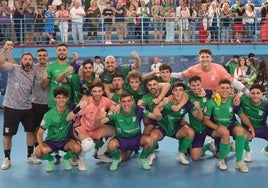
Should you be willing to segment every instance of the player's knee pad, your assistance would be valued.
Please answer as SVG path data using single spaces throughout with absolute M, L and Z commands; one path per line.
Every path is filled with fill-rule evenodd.
M 92 149 L 94 145 L 94 142 L 92 138 L 87 138 L 81 141 L 81 143 L 82 151 L 85 151 L 86 152 Z

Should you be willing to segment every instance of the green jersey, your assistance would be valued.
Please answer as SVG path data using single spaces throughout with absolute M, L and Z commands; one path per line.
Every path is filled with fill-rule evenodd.
M 237 68 L 238 64 L 236 62 L 232 61 L 227 65 L 228 68 L 228 72 L 232 75 L 234 75 L 235 69 Z
M 82 96 L 80 85 L 79 80 L 78 74 L 71 73 L 73 74 L 69 74 L 66 76 L 67 82 L 68 83 L 71 85 L 72 96 L 72 101 L 74 104 L 78 104 Z
M 185 115 L 185 114 L 193 112 L 195 109 L 193 104 L 189 101 L 181 108 L 181 109 L 175 112 L 172 110 L 172 106 L 175 105 L 171 102 L 170 102 L 165 105 L 164 105 L 163 109 L 161 113 L 162 115 L 162 119 L 158 121 L 157 122 L 158 125 L 165 130 L 167 136 L 171 136 L 175 134 L 176 134 L 176 126 L 178 126 Z
M 71 122 L 67 121 L 66 118 L 69 112 L 69 111 L 66 107 L 66 110 L 61 114 L 59 114 L 56 108 L 56 106 L 54 107 L 46 113 L 45 113 L 42 121 L 40 127 L 45 130 L 48 130 L 46 138 L 46 140 L 61 141 L 62 141 L 69 137 L 68 136 L 71 128 L 72 127 Z
M 189 98 L 190 102 L 195 103 L 193 102 L 198 101 L 202 110 L 203 110 L 207 102 L 211 97 L 212 95 L 212 91 L 210 90 L 205 90 L 206 92 L 206 96 L 202 97 L 197 96 L 192 92 L 194 91 L 190 90 L 186 92 L 189 96 Z M 199 132 L 203 131 L 206 127 L 203 123 L 203 122 L 204 121 L 196 119 L 191 113 L 189 115 L 190 125 L 193 129 L 195 132 Z
M 92 78 L 91 82 L 86 81 L 88 80 L 83 80 L 81 85 L 83 85 L 83 84 L 87 86 L 88 89 L 86 91 L 86 95 L 89 96 L 91 95 L 90 90 L 91 87 L 93 82 L 95 81 L 96 77 L 95 73 L 92 73 Z
M 53 92 L 56 88 L 61 87 L 62 87 L 66 88 L 69 92 L 69 100 L 71 97 L 71 88 L 70 84 L 68 84 L 58 83 L 56 80 L 57 77 L 70 66 L 70 62 L 69 62 L 64 65 L 61 64 L 57 61 L 56 61 L 54 62 L 50 64 L 48 64 L 47 68 L 46 66 L 46 70 L 48 74 L 48 79 L 50 79 L 49 93 L 48 98 L 48 104 L 49 108 L 51 108 L 55 106 L 54 94 Z
M 111 125 L 113 125 L 114 126 L 116 130 L 115 132 L 115 136 L 123 138 L 131 138 L 141 134 L 141 121 L 143 117 L 148 117 L 149 113 L 149 112 L 145 110 L 138 106 L 132 106 L 131 111 L 132 112 L 128 115 L 123 112 L 122 108 L 121 108 L 119 113 L 109 115 L 108 117 L 110 121 Z
M 156 105 L 153 101 L 154 97 L 150 94 L 152 93 L 148 93 L 144 95 L 141 99 L 142 100 L 145 107 L 149 112 L 153 112 L 154 109 Z
M 130 83 L 127 83 L 123 85 L 124 90 L 125 90 L 131 94 L 132 94 L 133 97 L 136 103 L 137 103 L 138 99 L 139 100 L 147 93 L 144 85 L 145 84 L 141 84 L 140 89 L 139 91 L 134 91 L 129 84 Z
M 228 127 L 237 121 L 236 120 L 235 114 L 239 115 L 243 112 L 242 111 L 240 108 L 240 106 L 233 106 L 233 101 L 232 97 L 229 97 L 225 103 L 221 103 L 219 107 L 214 100 L 214 99 L 209 99 L 204 109 L 204 115 L 209 116 L 210 116 L 213 122 L 218 125 L 222 125 L 226 127 Z
M 117 74 L 121 75 L 125 78 L 126 78 L 128 74 L 131 70 L 131 65 L 127 66 L 118 66 L 116 69 L 115 74 Z M 112 78 L 113 74 L 109 73 L 105 68 L 104 71 L 100 76 L 101 79 L 103 83 L 107 84 L 112 82 Z
M 262 100 L 260 105 L 258 106 L 256 106 L 252 105 L 251 99 L 248 97 L 244 95 L 241 98 L 241 107 L 243 111 L 247 116 L 250 120 L 254 128 L 259 128 L 263 126 L 266 126 L 266 122 L 267 114 L 268 110 L 265 108 L 266 104 L 264 100 Z M 243 123 L 242 125 L 244 126 Z

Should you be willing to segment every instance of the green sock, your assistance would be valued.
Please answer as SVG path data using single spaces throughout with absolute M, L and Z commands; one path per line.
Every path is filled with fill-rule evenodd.
M 250 150 L 249 142 L 250 141 L 246 140 L 245 141 L 244 147 L 245 151 L 249 152 Z
M 178 140 L 178 151 L 180 151 L 181 144 L 182 142 L 182 138 Z
M 210 147 L 209 144 L 204 144 L 206 145 L 203 145 L 202 149 L 202 153 L 204 153 L 209 150 Z
M 228 154 L 230 150 L 230 148 L 229 144 L 220 143 L 219 150 L 219 160 L 223 160 Z
M 110 152 L 113 158 L 113 159 L 118 160 L 120 159 L 120 154 L 119 149 L 114 149 L 116 150 L 110 151 Z
M 186 137 L 181 140 L 181 144 L 179 150 L 179 152 L 184 153 L 186 152 L 189 147 L 190 147 L 193 140 L 189 138 Z
M 48 154 L 44 155 L 41 159 L 41 160 L 45 160 L 52 161 L 54 160 L 54 157 L 52 155 Z
M 75 155 L 69 151 L 63 156 L 64 161 L 65 160 L 67 160 L 74 157 Z
M 235 142 L 236 152 L 235 150 L 236 156 L 236 160 L 237 162 L 242 160 L 244 147 L 245 141 L 245 137 L 242 135 L 238 136 L 236 136 Z

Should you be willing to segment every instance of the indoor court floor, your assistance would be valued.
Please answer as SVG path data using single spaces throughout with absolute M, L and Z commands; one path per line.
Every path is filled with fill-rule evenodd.
M 260 151 L 268 143 L 260 139 L 254 139 L 251 144 L 253 155 L 253 161 L 248 163 L 249 173 L 243 173 L 234 168 L 235 158 L 234 153 L 230 153 L 226 161 L 228 166 L 227 171 L 220 171 L 216 165 L 217 159 L 212 157 L 212 154 L 208 152 L 201 160 L 193 162 L 186 166 L 181 164 L 175 159 L 177 150 L 178 143 L 175 139 L 166 138 L 159 143 L 160 147 L 151 169 L 148 172 L 142 169 L 137 160 L 138 154 L 127 161 L 121 163 L 117 171 L 109 172 L 109 163 L 97 163 L 89 153 L 87 156 L 87 171 L 80 171 L 74 166 L 72 171 L 65 171 L 63 165 L 59 165 L 55 167 L 55 171 L 51 173 L 46 173 L 45 169 L 47 164 L 46 160 L 37 165 L 26 163 L 26 153 L 25 134 L 21 126 L 18 133 L 13 139 L 13 147 L 11 153 L 12 166 L 7 170 L 0 170 L 0 188 L 48 188 L 60 187 L 62 188 L 71 187 L 110 188 L 161 188 L 165 187 L 170 188 L 213 188 L 226 188 L 230 187 L 245 188 L 253 187 L 262 188 L 267 188 L 266 178 L 268 178 L 268 157 L 261 154 Z M 2 144 L 1 145 L 1 154 L 0 156 L 1 164 L 4 158 Z M 3 125 L 3 115 L 0 111 L 0 124 Z

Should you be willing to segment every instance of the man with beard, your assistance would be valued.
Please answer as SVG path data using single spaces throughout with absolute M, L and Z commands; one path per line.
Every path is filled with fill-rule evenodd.
M 56 47 L 57 60 L 47 66 L 43 76 L 43 82 L 42 80 L 41 85 L 43 88 L 47 87 L 48 84 L 49 86 L 48 105 L 49 108 L 51 108 L 55 106 L 55 102 L 54 98 L 53 91 L 60 86 L 66 88 L 71 94 L 71 86 L 67 83 L 58 83 L 56 80 L 58 76 L 70 66 L 70 62 L 68 60 L 68 45 L 64 43 L 58 43 Z M 69 96 L 69 101 L 72 96 L 70 94 Z
M 4 108 L 4 115 L 3 138 L 3 145 L 5 158 L 2 164 L 1 169 L 5 170 L 9 168 L 11 164 L 11 160 L 10 156 L 12 143 L 12 138 L 17 132 L 19 124 L 20 122 L 24 126 L 24 130 L 26 133 L 27 153 L 27 162 L 34 163 L 38 163 L 33 156 L 34 142 L 34 137 L 35 129 L 32 109 L 32 105 L 30 99 L 31 87 L 32 87 L 35 75 L 35 71 L 33 69 L 33 57 L 31 53 L 27 53 L 22 54 L 21 58 L 20 65 L 7 62 L 5 59 L 6 55 L 12 51 L 13 47 L 13 42 L 7 41 L 3 47 L 0 53 L 0 66 L 3 70 L 8 72 L 7 84 L 6 91 L 3 104 Z
M 42 76 L 44 73 L 48 64 L 48 59 L 49 59 L 47 50 L 43 48 L 37 50 L 37 63 L 33 65 L 36 73 L 33 84 L 32 89 L 32 107 L 34 115 L 34 124 L 36 128 L 36 133 L 37 133 L 39 127 L 42 120 L 43 116 L 48 110 L 48 87 L 44 88 L 41 87 L 40 83 L 42 82 L 43 78 Z M 39 145 L 38 144 L 35 133 L 35 146 Z
M 137 52 L 136 51 L 132 51 L 131 54 L 135 61 L 135 62 L 128 66 L 121 66 L 123 65 L 117 66 L 117 62 L 115 57 L 110 55 L 105 58 L 104 67 L 105 65 L 104 71 L 100 76 L 101 79 L 103 83 L 108 84 L 106 83 L 111 83 L 113 74 L 117 73 L 118 74 L 123 76 L 124 78 L 125 79 L 130 71 L 136 69 L 138 69 L 141 65 L 141 60 Z
M 68 114 L 67 119 L 68 121 L 76 119 L 74 126 L 76 137 L 80 141 L 82 149 L 81 153 L 79 154 L 78 167 L 79 170 L 86 170 L 85 157 L 86 153 L 87 153 L 92 149 L 94 144 L 93 140 L 99 140 L 103 137 L 110 137 L 114 135 L 114 127 L 104 125 L 97 127 L 95 125 L 96 118 L 103 112 L 107 111 L 109 109 L 115 112 L 117 109 L 114 102 L 106 97 L 103 96 L 104 92 L 104 88 L 103 83 L 99 81 L 95 81 L 92 85 L 90 90 L 91 96 L 83 98 L 73 110 Z

